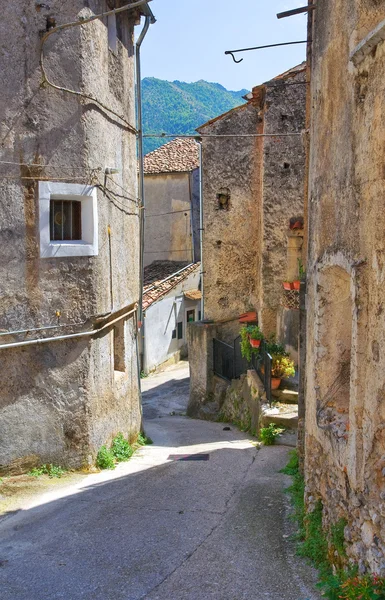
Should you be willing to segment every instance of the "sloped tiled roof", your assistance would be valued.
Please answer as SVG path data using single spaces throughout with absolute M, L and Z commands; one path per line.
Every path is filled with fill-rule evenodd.
M 144 173 L 148 174 L 180 172 L 189 172 L 199 167 L 199 152 L 198 145 L 192 138 L 177 138 L 144 156 Z
M 190 264 L 185 262 L 169 261 L 163 261 L 154 261 L 152 264 L 145 267 L 144 274 L 143 310 L 145 310 L 152 304 L 167 293 L 185 279 L 192 273 L 200 268 L 200 263 Z

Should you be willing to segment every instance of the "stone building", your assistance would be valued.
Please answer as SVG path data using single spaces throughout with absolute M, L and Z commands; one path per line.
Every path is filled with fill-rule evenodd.
M 385 114 L 385 8 L 384 3 L 371 0 L 323 0 L 313 10 L 310 102 L 311 107 L 309 189 L 308 200 L 309 227 L 307 273 L 306 439 L 305 453 L 306 498 L 310 511 L 319 499 L 323 505 L 323 519 L 326 530 L 341 519 L 346 519 L 345 536 L 348 557 L 358 564 L 361 573 L 368 569 L 385 576 L 385 419 L 384 354 L 381 349 L 385 343 L 384 279 L 385 275 L 385 215 L 383 205 L 385 190 L 384 160 Z
M 203 239 L 204 293 L 205 319 L 220 320 L 235 317 L 248 310 L 257 310 L 260 325 L 267 334 L 276 332 L 277 318 L 282 296 L 282 282 L 288 278 L 295 279 L 298 267 L 297 260 L 302 243 L 301 234 L 289 233 L 290 218 L 303 216 L 303 186 L 305 158 L 301 134 L 304 128 L 306 86 L 302 85 L 305 77 L 304 63 L 267 83 L 256 87 L 246 96 L 247 102 L 210 121 L 198 129 L 202 136 L 203 216 L 204 232 Z M 259 133 L 266 137 L 255 137 Z
M 202 403 L 213 396 L 215 385 L 212 366 L 213 336 L 231 344 L 239 334 L 239 316 L 248 311 L 256 311 L 259 324 L 265 335 L 277 334 L 296 360 L 298 341 L 298 294 L 283 294 L 283 281 L 298 279 L 298 260 L 301 256 L 303 233 L 302 223 L 305 156 L 302 134 L 305 124 L 305 65 L 301 64 L 267 83 L 255 87 L 246 97 L 246 103 L 210 121 L 198 129 L 202 137 L 203 219 L 202 257 L 204 318 L 214 322 L 210 325 L 196 326 L 191 335 L 190 361 L 197 359 L 199 366 L 191 365 L 190 415 L 198 414 Z M 298 229 L 290 229 L 290 224 L 297 224 Z
M 144 173 L 146 208 L 144 261 L 145 266 L 150 264 L 155 260 L 185 261 L 196 262 L 200 260 L 200 242 L 199 219 L 200 202 L 199 179 L 199 153 L 198 144 L 192 139 L 177 138 L 144 156 Z
M 146 4 L 92 21 L 87 18 L 125 4 L 116 0 L 52 0 L 48 3 L 5 0 L 2 4 L 0 70 L 3 82 L 0 103 L 2 147 L 0 153 L 0 236 L 2 247 L 0 313 L 0 357 L 3 375 L 0 393 L 0 471 L 16 473 L 45 462 L 77 467 L 91 463 L 99 448 L 120 431 L 130 438 L 136 436 L 141 426 L 141 412 L 138 388 L 135 312 L 139 298 L 139 230 L 135 115 L 134 46 L 134 25 L 139 23 L 141 14 L 150 19 L 152 14 Z M 83 24 L 57 30 L 55 27 L 80 20 Z M 44 72 L 39 63 L 42 51 Z

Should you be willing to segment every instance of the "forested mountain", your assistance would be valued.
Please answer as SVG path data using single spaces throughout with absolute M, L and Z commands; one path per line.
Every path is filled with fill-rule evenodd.
M 238 91 L 228 91 L 222 85 L 201 80 L 194 83 L 188 83 L 177 81 L 171 82 L 154 78 L 144 78 L 143 83 L 143 126 L 145 134 L 155 133 L 182 134 L 195 134 L 195 129 L 207 121 L 243 103 L 242 97 L 249 91 L 245 89 Z M 148 153 L 169 140 L 149 138 L 144 141 L 144 152 Z

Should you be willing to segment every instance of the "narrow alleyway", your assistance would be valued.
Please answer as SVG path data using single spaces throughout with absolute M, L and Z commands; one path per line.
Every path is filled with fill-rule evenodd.
M 292 525 L 287 519 L 288 499 L 282 492 L 290 480 L 278 471 L 286 464 L 288 448 L 280 446 L 257 449 L 250 438 L 233 427 L 226 431 L 222 423 L 195 421 L 184 416 L 188 397 L 188 364 L 180 363 L 164 372 L 143 380 L 143 402 L 146 433 L 155 443 L 139 451 L 130 462 L 121 465 L 114 471 L 91 475 L 60 493 L 56 492 L 34 501 L 29 507 L 0 521 L 0 595 L 2 600 L 272 600 L 316 600 L 320 597 L 314 592 L 315 574 L 304 562 L 296 557 L 294 544 L 290 539 Z M 171 460 L 170 455 L 204 455 L 201 460 Z

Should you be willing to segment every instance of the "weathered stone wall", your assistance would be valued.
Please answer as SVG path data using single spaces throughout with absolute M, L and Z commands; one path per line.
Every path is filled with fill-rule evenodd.
M 301 134 L 305 126 L 305 102 L 306 98 L 305 71 L 301 70 L 293 76 L 283 80 L 277 79 L 266 85 L 264 117 L 264 134 L 299 134 L 280 137 L 264 137 L 263 153 L 263 227 L 261 272 L 259 292 L 259 301 L 260 323 L 265 334 L 276 333 L 277 321 L 277 312 L 281 301 L 282 291 L 282 283 L 286 278 L 298 280 L 298 264 L 295 277 L 291 263 L 288 259 L 288 230 L 290 218 L 303 215 L 303 201 L 305 154 Z M 298 337 L 294 334 L 294 340 Z
M 135 137 L 121 120 L 92 102 L 41 84 L 42 78 L 39 66 L 40 32 L 46 30 L 47 17 L 52 17 L 58 25 L 101 12 L 105 7 L 102 1 L 90 0 L 50 1 L 48 10 L 45 4 L 8 1 L 2 3 L 2 17 L 0 25 L 2 90 L 0 104 L 2 149 L 0 160 L 15 164 L 0 164 L 0 235 L 2 250 L 1 273 L 0 327 L 3 332 L 25 330 L 30 333 L 1 336 L 1 343 L 69 333 L 93 327 L 95 316 L 117 311 L 136 302 L 139 296 L 138 264 L 139 260 L 136 154 Z M 140 414 L 133 321 L 127 320 L 125 327 L 125 372 L 115 373 L 113 357 L 113 332 L 107 328 L 97 339 L 72 340 L 1 351 L 2 373 L 6 373 L 0 391 L 0 470 L 19 470 L 44 461 L 74 466 L 90 463 L 98 449 L 118 431 L 134 436 L 140 426 Z M 46 44 L 45 59 L 48 76 L 56 84 L 93 95 L 135 125 L 134 97 L 133 17 L 124 13 L 117 18 L 120 35 L 115 53 L 108 49 L 107 22 L 97 21 L 52 35 Z M 103 185 L 105 166 L 118 168 L 120 172 L 107 180 L 107 192 L 97 189 L 99 255 L 93 257 L 41 258 L 39 250 L 39 215 L 38 180 Z M 57 329 L 31 330 L 59 325 Z
M 276 320 L 282 292 L 282 283 L 287 276 L 288 262 L 287 237 L 290 218 L 302 215 L 305 155 L 301 135 L 304 126 L 306 86 L 302 84 L 306 75 L 302 68 L 292 74 L 255 88 L 249 102 L 210 122 L 199 129 L 203 136 L 203 248 L 205 317 L 216 320 L 230 318 L 252 309 L 258 310 L 260 324 L 267 335 L 276 332 Z M 222 210 L 217 195 L 228 189 L 230 196 L 228 205 Z M 292 134 L 279 137 L 267 137 L 279 133 Z M 252 137 L 256 134 L 267 134 L 266 137 Z
M 253 137 L 204 137 L 202 143 L 203 209 L 203 247 L 205 318 L 217 320 L 235 317 L 247 310 L 256 308 L 261 239 L 261 183 L 259 176 L 262 164 L 261 143 L 260 139 Z M 206 135 L 253 134 L 258 132 L 260 128 L 259 106 L 249 103 L 231 111 L 226 115 L 203 127 L 201 131 Z M 217 196 L 223 188 L 228 188 L 230 196 L 228 206 L 221 210 Z
M 162 173 L 158 174 L 145 174 L 146 215 L 144 264 L 149 266 L 154 260 L 193 261 L 192 216 L 192 190 L 190 173 Z
M 367 568 L 385 575 L 385 419 L 384 358 L 380 348 L 384 348 L 385 317 L 383 295 L 385 257 L 383 199 L 385 192 L 383 139 L 385 135 L 384 94 L 385 43 L 380 40 L 357 67 L 349 58 L 350 53 L 385 17 L 384 3 L 371 0 L 326 0 L 318 4 L 314 16 L 311 98 L 313 107 L 310 137 L 309 224 L 307 279 L 306 436 L 306 491 L 309 508 L 317 499 L 322 498 L 326 527 L 343 516 L 348 522 L 345 532 L 348 555 L 358 563 L 362 573 Z
M 238 380 L 233 380 L 231 384 L 226 390 L 223 403 L 220 408 L 219 418 L 223 421 L 233 423 L 242 429 L 249 432 L 255 436 L 259 436 L 261 409 L 261 399 L 264 394 L 264 388 L 256 372 L 252 370 L 250 370 Z

